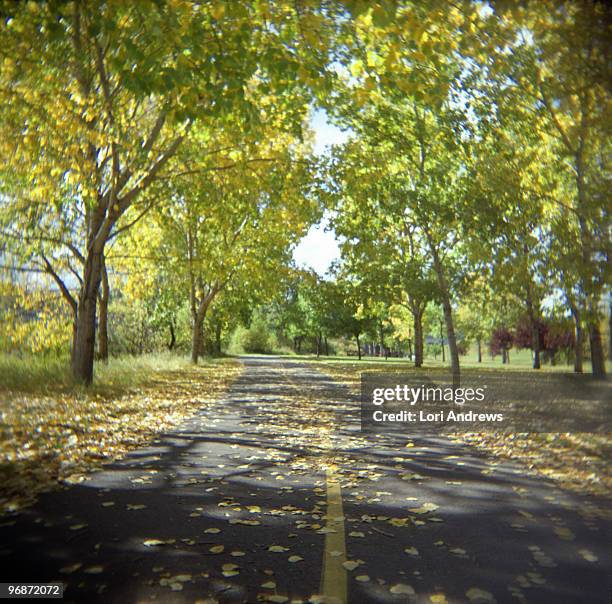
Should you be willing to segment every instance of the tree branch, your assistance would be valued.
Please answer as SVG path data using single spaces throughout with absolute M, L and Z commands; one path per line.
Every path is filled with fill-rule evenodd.
M 542 101 L 550 115 L 555 127 L 558 131 L 564 144 L 570 153 L 575 154 L 576 150 L 574 149 L 555 112 L 544 90 L 543 84 L 538 75 L 538 84 L 542 97 Z
M 77 315 L 78 306 L 76 301 L 61 278 L 53 268 L 51 264 L 44 254 L 40 254 L 45 265 L 45 270 L 55 281 L 60 289 L 63 296 L 68 303 L 71 307 L 74 314 Z

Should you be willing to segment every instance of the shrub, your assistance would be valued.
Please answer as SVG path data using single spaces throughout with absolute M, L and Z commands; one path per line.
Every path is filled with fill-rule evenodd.
M 258 313 L 252 317 L 249 327 L 238 326 L 235 330 L 230 340 L 229 351 L 234 354 L 245 352 L 250 353 L 268 354 L 273 352 L 277 348 L 278 344 L 277 339 L 270 329 L 264 317 Z

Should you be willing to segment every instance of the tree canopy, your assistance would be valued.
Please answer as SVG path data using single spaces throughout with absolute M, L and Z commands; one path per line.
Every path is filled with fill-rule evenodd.
M 177 317 L 187 311 L 194 362 L 203 352 L 207 323 L 229 326 L 227 308 L 245 318 L 257 307 L 284 301 L 288 308 L 278 313 L 299 338 L 312 331 L 320 343 L 329 336 L 357 338 L 372 329 L 386 351 L 385 333 L 397 331 L 399 315 L 416 365 L 423 365 L 427 309 L 438 308 L 446 329 L 440 346 L 447 346 L 453 373 L 459 378 L 460 353 L 472 339 L 480 344 L 504 328 L 528 334 L 535 369 L 547 352 L 545 321 L 572 320 L 575 369 L 581 372 L 586 341 L 594 375 L 605 375 L 604 320 L 610 288 L 610 213 L 607 195 L 610 122 L 609 10 L 604 3 L 561 1 L 543 3 L 410 1 L 194 2 L 183 0 L 84 3 L 50 1 L 1 4 L 0 228 L 3 236 L 2 257 L 11 279 L 27 270 L 63 297 L 73 373 L 79 381 L 92 382 L 94 354 L 107 358 L 112 308 L 126 295 L 136 296 L 170 330 L 173 347 Z M 292 273 L 291 250 L 326 210 L 341 244 L 340 268 L 329 280 Z M 327 156 L 315 157 L 310 117 L 318 107 L 349 136 Z M 297 277 L 300 287 L 285 288 Z

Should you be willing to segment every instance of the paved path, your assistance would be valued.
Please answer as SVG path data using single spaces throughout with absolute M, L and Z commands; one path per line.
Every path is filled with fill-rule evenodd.
M 398 433 L 365 436 L 359 432 L 358 402 L 345 389 L 306 365 L 272 358 L 245 360 L 245 370 L 223 400 L 126 458 L 93 475 L 87 482 L 42 496 L 38 504 L 16 518 L 0 521 L 2 581 L 65 581 L 65 602 L 308 602 L 394 602 L 610 604 L 609 520 L 602 513 L 603 503 L 569 494 L 548 482 L 528 476 L 519 466 L 494 460 L 449 439 Z

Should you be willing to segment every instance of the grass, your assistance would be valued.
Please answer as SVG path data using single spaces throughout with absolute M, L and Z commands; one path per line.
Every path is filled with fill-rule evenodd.
M 37 355 L 19 356 L 6 354 L 0 355 L 0 392 L 5 391 L 35 394 L 72 393 L 83 393 L 87 392 L 104 396 L 118 395 L 133 388 L 147 384 L 157 373 L 180 370 L 189 366 L 188 358 L 168 353 L 157 353 L 138 356 L 124 356 L 111 358 L 106 362 L 96 362 L 94 370 L 94 384 L 88 389 L 73 379 L 70 369 L 70 362 L 67 356 Z
M 67 358 L 56 356 L 30 355 L 23 357 L 3 353 L 0 357 L 0 390 L 19 391 L 25 392 L 39 389 L 46 384 L 52 384 L 54 388 L 66 389 L 70 384 L 69 363 Z
M 296 360 L 308 362 L 312 361 L 332 365 L 336 364 L 350 366 L 362 370 L 387 368 L 414 370 L 414 362 L 405 358 L 391 358 L 362 356 L 362 361 L 353 356 L 322 356 L 318 357 L 314 354 L 297 355 L 292 353 L 274 355 Z M 512 351 L 510 364 L 503 365 L 499 356 L 492 360 L 490 356 L 483 356 L 483 363 L 478 363 L 472 355 L 460 356 L 460 365 L 462 369 L 498 370 L 507 371 L 524 371 L 533 368 L 529 350 Z M 450 362 L 442 363 L 440 359 L 426 357 L 421 370 L 425 371 L 429 370 L 450 369 Z M 541 372 L 573 372 L 573 365 L 559 364 L 554 365 L 542 364 Z M 591 370 L 590 362 L 585 361 L 583 371 L 587 375 Z M 612 363 L 608 360 L 606 364 L 608 373 L 612 373 Z

